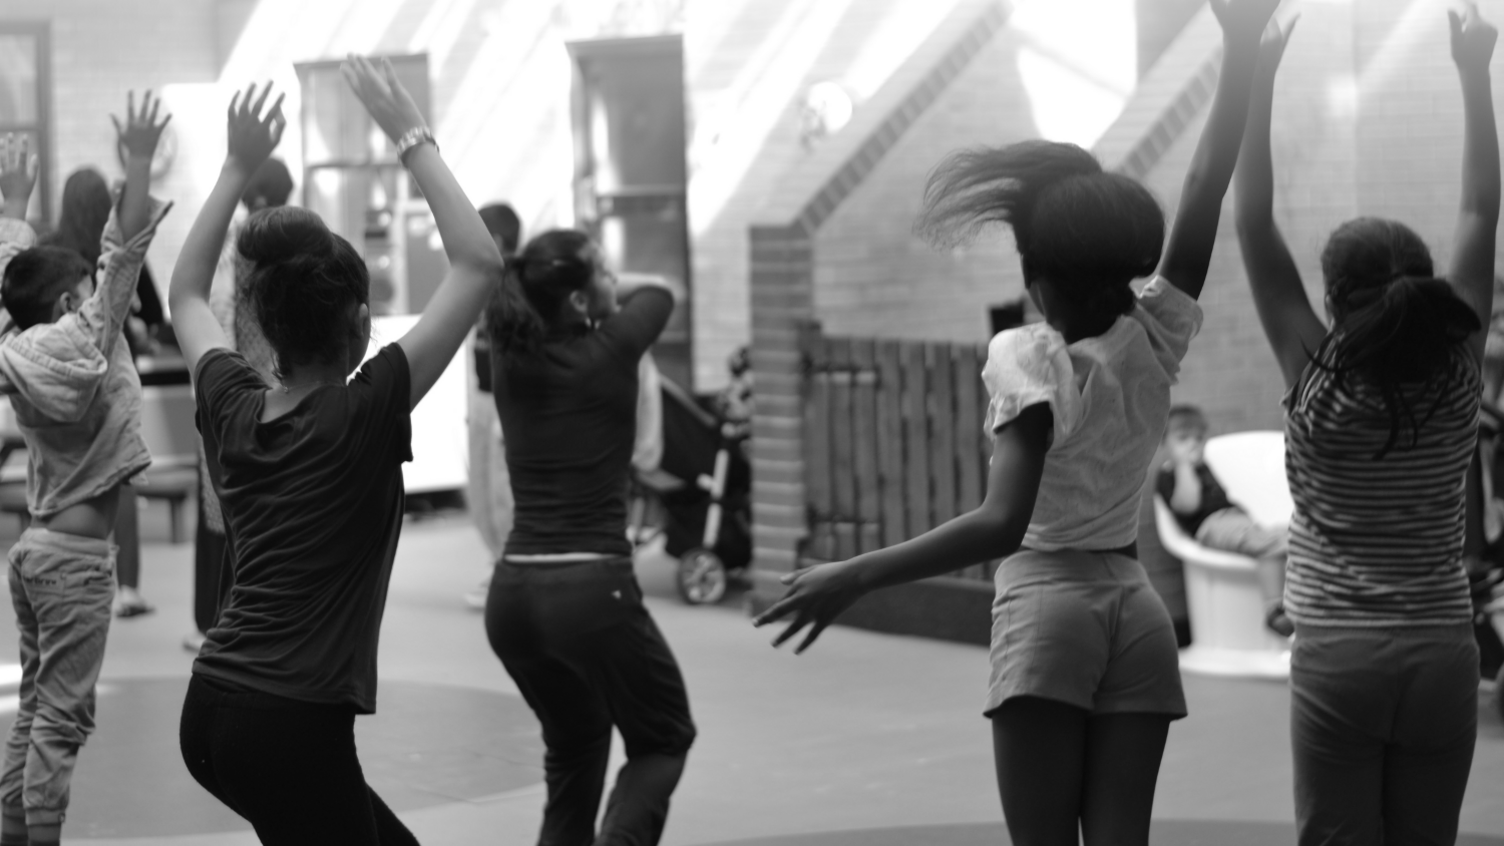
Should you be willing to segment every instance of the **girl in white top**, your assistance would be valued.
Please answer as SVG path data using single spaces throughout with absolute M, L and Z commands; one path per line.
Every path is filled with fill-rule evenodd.
M 1038 141 L 953 154 L 930 178 L 921 228 L 938 241 L 956 241 L 995 221 L 1012 226 L 1026 284 L 1047 322 L 1004 332 L 992 340 L 983 375 L 992 398 L 986 420 L 994 442 L 987 494 L 980 508 L 894 547 L 787 575 L 788 593 L 757 618 L 757 625 L 792 616 L 775 646 L 808 627 L 800 652 L 838 615 L 868 590 L 932 576 L 1002 556 L 993 611 L 992 676 L 985 713 L 992 721 L 1000 797 L 1012 840 L 1019 845 L 1073 843 L 1147 844 L 1154 789 L 1170 721 L 1186 715 L 1171 621 L 1135 556 L 1137 516 L 1147 469 L 1166 425 L 1172 383 L 1202 314 L 1195 301 L 1205 281 L 1221 206 L 1238 155 L 1260 36 L 1278 0 L 1212 0 L 1225 40 L 1222 70 L 1208 122 L 1195 154 L 1167 247 L 1163 214 L 1146 189 L 1126 176 L 1104 173 L 1092 155 L 1072 145 Z M 1138 295 L 1129 282 L 1156 273 Z

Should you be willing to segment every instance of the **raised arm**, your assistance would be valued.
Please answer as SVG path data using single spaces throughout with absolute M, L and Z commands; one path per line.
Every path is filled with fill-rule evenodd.
M 0 276 L 14 255 L 36 244 L 36 234 L 24 220 L 31 192 L 37 177 L 36 157 L 30 154 L 25 136 L 7 134 L 0 137 Z M 0 308 L 0 330 L 8 324 L 8 316 Z
M 1224 197 L 1235 166 L 1247 116 L 1250 87 L 1257 64 L 1259 37 L 1280 0 L 1211 0 L 1212 8 L 1222 28 L 1224 39 L 1221 69 L 1210 113 L 1185 179 L 1181 197 L 1158 273 L 1191 297 L 1198 299 L 1207 275 Z
M 1491 312 L 1494 281 L 1495 244 L 1500 204 L 1500 175 L 1499 146 L 1491 90 L 1489 67 L 1498 31 L 1480 17 L 1475 3 L 1469 3 L 1463 16 L 1449 10 L 1452 55 L 1459 73 L 1464 105 L 1464 131 L 1462 193 L 1449 278 L 1459 296 L 1475 309 L 1484 328 L 1471 338 L 1468 346 L 1481 361 Z
M 363 57 L 351 56 L 342 68 L 345 77 L 381 129 L 400 147 L 407 140 L 425 137 L 402 153 L 403 161 L 416 180 L 432 211 L 451 268 L 415 326 L 397 342 L 408 359 L 411 389 L 411 406 L 415 407 L 449 365 L 477 318 L 494 286 L 501 281 L 503 258 L 480 216 L 441 157 L 414 102 L 399 82 L 390 63 L 384 60 L 379 68 Z
M 1312 354 L 1324 340 L 1327 330 L 1313 308 L 1295 262 L 1273 218 L 1273 166 L 1270 140 L 1273 92 L 1277 70 L 1295 21 L 1284 27 L 1271 21 L 1261 44 L 1259 65 L 1251 97 L 1245 134 L 1235 176 L 1234 220 L 1245 270 L 1249 278 L 1257 312 L 1287 387 L 1296 385 Z
M 134 92 L 129 92 L 126 124 L 123 128 L 118 118 L 111 115 L 119 141 L 126 151 L 126 176 L 124 192 L 119 204 L 119 225 L 124 242 L 129 242 L 147 226 L 150 213 L 150 167 L 162 132 L 171 119 L 170 113 L 158 122 L 160 98 L 154 98 L 149 89 L 143 96 L 139 113 L 135 107 Z
M 96 290 L 78 309 L 80 324 L 105 356 L 110 356 L 128 322 L 137 293 L 147 251 L 155 231 L 155 224 L 167 211 L 169 204 L 153 200 L 150 195 L 150 167 L 161 133 L 171 116 L 158 120 L 160 102 L 147 91 L 137 110 L 133 92 L 128 94 L 127 118 L 124 125 L 112 114 L 118 142 L 126 151 L 126 179 L 124 188 L 100 236 L 100 266 L 95 275 Z
M 256 97 L 257 86 L 253 84 L 242 94 L 238 93 L 231 101 L 228 114 L 227 155 L 216 183 L 194 222 L 174 268 L 169 288 L 169 299 L 175 331 L 190 374 L 196 373 L 198 359 L 210 349 L 230 346 L 222 328 L 208 304 L 209 291 L 226 233 L 237 203 L 250 177 L 278 144 L 285 126 L 280 95 L 263 117 L 262 110 L 271 91 L 270 84 Z
M 36 156 L 30 153 L 28 136 L 7 133 L 0 141 L 0 198 L 4 199 L 0 207 L 0 217 L 24 222 L 32 191 L 38 175 Z
M 790 590 L 754 620 L 760 626 L 792 615 L 792 622 L 773 640 L 776 647 L 807 627 L 811 628 L 795 651 L 802 653 L 843 610 L 869 591 L 946 573 L 963 567 L 1012 554 L 1022 543 L 1036 500 L 1053 421 L 1049 405 L 1042 403 L 1028 407 L 995 434 L 986 495 L 980 507 L 908 541 L 845 561 L 815 566 L 783 577 Z

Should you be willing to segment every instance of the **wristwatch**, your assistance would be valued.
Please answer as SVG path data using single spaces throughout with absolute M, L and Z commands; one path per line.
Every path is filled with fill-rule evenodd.
M 420 125 L 407 130 L 396 142 L 399 161 L 404 160 L 407 153 L 417 146 L 424 143 L 433 144 L 437 151 L 438 146 L 432 133 L 428 127 Z

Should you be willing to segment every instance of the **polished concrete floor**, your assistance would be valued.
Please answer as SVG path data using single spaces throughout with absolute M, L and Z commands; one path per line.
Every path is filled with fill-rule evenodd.
M 673 807 L 664 846 L 737 843 L 741 846 L 965 846 L 1006 843 L 993 780 L 989 727 L 979 714 L 988 666 L 984 649 L 835 628 L 803 657 L 768 648 L 771 632 L 755 631 L 737 605 L 690 609 L 672 597 L 670 561 L 649 553 L 638 564 L 651 607 L 683 665 L 701 734 Z M 533 842 L 543 799 L 537 726 L 486 644 L 479 614 L 464 608 L 460 596 L 484 576 L 484 549 L 462 515 L 408 521 L 399 552 L 382 636 L 379 714 L 358 721 L 358 740 L 369 781 L 425 844 L 525 844 Z M 143 592 L 158 612 L 114 623 L 100 689 L 97 732 L 81 754 L 65 836 L 67 842 L 178 846 L 236 846 L 258 842 L 245 823 L 205 794 L 185 773 L 177 747 L 177 719 L 192 657 L 179 644 L 190 629 L 191 547 L 170 544 L 161 504 L 146 505 Z M 1293 843 L 1286 689 L 1281 683 L 1186 677 L 1192 716 L 1173 727 L 1156 797 L 1155 843 L 1255 845 Z M 1485 712 L 1462 824 L 1467 844 L 1504 846 L 1504 723 Z M 0 713 L 14 712 L 15 639 L 9 601 L 0 605 Z M 0 526 L 0 544 L 16 533 L 9 523 Z

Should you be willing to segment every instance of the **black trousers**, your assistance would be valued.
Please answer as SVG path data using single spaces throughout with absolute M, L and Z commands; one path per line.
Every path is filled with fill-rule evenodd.
M 354 711 L 347 707 L 312 704 L 258 692 L 236 691 L 195 674 L 190 682 L 180 724 L 180 746 L 187 769 L 205 790 L 251 823 L 263 845 L 278 846 L 417 846 L 418 841 L 366 784 L 354 744 Z
M 670 799 L 695 736 L 683 679 L 670 649 L 645 607 L 628 558 L 565 564 L 496 565 L 486 607 L 486 627 L 491 646 L 539 719 L 546 748 L 544 765 L 548 796 L 538 846 L 601 846 L 619 844 L 647 846 L 658 843 L 666 821 Z M 604 787 L 613 727 L 622 734 L 628 760 L 619 773 L 597 835 L 595 824 Z

